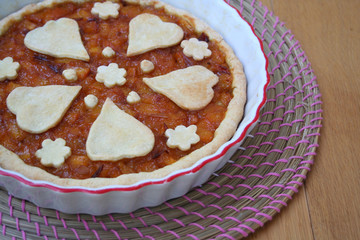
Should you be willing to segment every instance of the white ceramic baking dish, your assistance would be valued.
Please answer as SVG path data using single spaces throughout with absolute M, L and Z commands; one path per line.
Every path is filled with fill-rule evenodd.
M 48 182 L 30 180 L 20 174 L 0 168 L 0 185 L 13 195 L 17 197 L 31 201 L 40 207 L 50 208 L 69 213 L 85 213 L 97 215 L 119 212 L 123 213 L 130 212 L 142 207 L 156 206 L 169 199 L 181 196 L 188 192 L 193 187 L 198 186 L 206 182 L 210 175 L 224 165 L 240 145 L 246 135 L 255 125 L 259 117 L 260 108 L 264 105 L 266 98 L 265 92 L 269 79 L 267 72 L 267 60 L 263 50 L 261 41 L 257 38 L 249 24 L 241 17 L 239 13 L 224 0 L 162 0 L 167 3 L 189 12 L 203 20 L 223 36 L 226 42 L 231 46 L 243 65 L 247 79 L 247 100 L 244 117 L 233 137 L 219 148 L 216 153 L 200 160 L 189 168 L 178 171 L 160 179 L 151 179 L 128 186 L 111 186 L 95 189 L 80 187 L 61 187 Z M 32 1 L 14 1 L 13 5 L 7 5 L 8 1 L 0 0 L 1 6 L 6 6 L 0 10 L 0 15 L 4 16 L 19 9 L 23 3 Z M 20 2 L 19 6 L 14 2 Z

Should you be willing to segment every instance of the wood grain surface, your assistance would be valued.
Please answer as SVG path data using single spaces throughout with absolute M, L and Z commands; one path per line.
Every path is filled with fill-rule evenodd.
M 355 240 L 360 239 L 360 19 L 359 15 L 360 5 L 360 0 L 262 0 L 263 4 L 284 22 L 286 27 L 290 29 L 300 43 L 310 61 L 315 72 L 322 96 L 323 106 L 323 127 L 321 131 L 320 144 L 314 164 L 304 186 L 284 210 L 269 223 L 248 238 L 251 239 L 274 239 L 281 240 L 290 239 L 295 240 L 310 239 L 319 240 L 338 239 Z

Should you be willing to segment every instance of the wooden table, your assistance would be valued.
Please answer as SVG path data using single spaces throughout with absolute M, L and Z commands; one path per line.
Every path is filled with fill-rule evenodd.
M 359 15 L 360 5 L 360 0 L 262 0 L 263 4 L 284 22 L 286 27 L 292 31 L 307 55 L 318 78 L 323 104 L 323 127 L 321 131 L 320 144 L 314 164 L 304 185 L 285 209 L 269 223 L 252 235 L 248 239 L 272 239 L 283 240 L 312 239 L 317 240 L 328 239 L 360 239 L 360 19 Z

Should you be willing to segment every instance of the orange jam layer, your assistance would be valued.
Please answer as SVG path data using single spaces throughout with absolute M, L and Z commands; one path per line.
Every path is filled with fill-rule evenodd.
M 25 16 L 23 20 L 14 24 L 7 32 L 0 37 L 0 59 L 10 56 L 21 65 L 17 78 L 11 81 L 7 80 L 0 83 L 0 144 L 14 152 L 27 164 L 41 168 L 52 174 L 65 178 L 82 179 L 94 177 L 101 177 L 112 178 L 123 174 L 153 171 L 173 163 L 184 156 L 208 143 L 213 139 L 215 131 L 223 119 L 232 96 L 232 77 L 223 52 L 221 52 L 217 45 L 209 40 L 206 34 L 200 34 L 196 33 L 193 26 L 181 18 L 167 14 L 163 9 L 121 3 L 120 13 L 118 17 L 103 20 L 91 14 L 92 2 L 82 4 L 65 3 Z M 151 129 L 155 136 L 155 147 L 150 153 L 143 157 L 124 159 L 115 162 L 101 161 L 92 161 L 87 157 L 85 145 L 90 128 L 97 117 L 106 98 L 110 98 L 118 107 L 133 116 Z M 61 121 L 57 126 L 41 134 L 30 134 L 20 129 L 16 122 L 16 116 L 7 109 L 6 99 L 11 91 L 20 86 L 42 86 L 45 85 L 81 85 L 82 89 Z M 211 56 L 201 61 L 196 61 L 184 55 L 179 45 L 163 49 L 158 49 L 133 57 L 126 57 L 130 19 L 144 12 L 157 15 L 164 21 L 176 23 L 185 31 L 184 39 L 196 38 L 209 43 L 209 48 L 212 52 Z M 215 94 L 213 100 L 203 109 L 196 111 L 187 111 L 180 108 L 165 96 L 155 93 L 141 81 L 145 77 L 153 77 L 165 74 L 178 69 L 182 69 L 194 65 L 203 65 L 219 77 L 219 82 L 214 88 Z M 44 25 L 47 21 L 59 19 L 63 17 L 71 18 L 77 21 L 84 45 L 90 56 L 90 62 L 68 59 L 59 59 L 40 54 L 27 49 L 24 45 L 24 37 L 31 30 Z M 47 167 L 43 166 L 35 155 L 36 151 L 41 148 L 42 141 L 48 138 L 54 140 L 58 138 L 63 138 L 72 151 L 71 155 L 60 168 Z M 179 125 L 196 125 L 200 141 L 191 147 L 190 151 L 182 151 L 167 147 L 164 132 L 169 128 L 173 129 Z M 95 80 L 97 68 L 102 65 L 107 65 L 114 62 L 127 71 L 126 85 L 108 88 Z M 73 83 L 67 82 L 62 76 L 62 71 L 69 68 L 77 68 L 78 80 Z M 99 104 L 94 109 L 87 109 L 84 103 L 84 97 L 91 93 L 99 98 Z M 156 69 L 150 73 L 143 73 L 140 68 L 141 61 L 146 59 L 152 61 Z M 128 104 L 126 97 L 131 90 L 137 92 L 141 97 L 141 102 L 134 104 Z M 106 59 L 102 54 L 102 50 L 108 46 L 115 50 L 116 56 Z

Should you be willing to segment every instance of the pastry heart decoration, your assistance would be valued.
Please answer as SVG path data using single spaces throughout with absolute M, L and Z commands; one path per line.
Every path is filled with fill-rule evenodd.
M 89 61 L 90 58 L 84 46 L 80 36 L 79 27 L 76 21 L 72 19 L 66 18 L 62 18 L 55 21 L 53 20 L 48 21 L 44 26 L 35 29 L 27 33 L 24 40 L 26 47 L 36 52 L 59 58 L 69 58 L 81 60 L 85 61 Z
M 142 123 L 132 116 L 120 109 L 108 98 L 105 102 L 99 115 L 91 127 L 89 133 L 86 144 L 86 151 L 89 158 L 94 161 L 100 160 L 107 161 L 116 161 L 125 158 L 130 158 L 144 156 L 153 150 L 155 139 L 154 135 L 150 129 Z
M 152 78 L 144 78 L 143 81 L 153 90 L 166 96 L 174 102 L 180 107 L 186 110 L 198 110 L 203 108 L 210 103 L 214 95 L 214 91 L 212 88 L 219 80 L 218 76 L 203 66 L 199 65 L 177 70 L 164 75 Z
M 19 87 L 13 90 L 6 99 L 6 103 L 9 110 L 16 115 L 16 120 L 19 127 L 23 130 L 35 134 L 42 133 L 55 126 L 59 123 L 67 111 L 73 101 L 78 94 L 82 86 L 74 86 L 48 85 L 50 86 L 30 87 Z
M 177 44 L 183 39 L 184 33 L 180 26 L 174 23 L 163 22 L 158 16 L 146 13 L 139 15 L 130 21 L 129 30 L 129 45 L 127 51 L 127 56 L 134 56 L 140 54 L 159 48 L 164 48 L 172 46 Z

